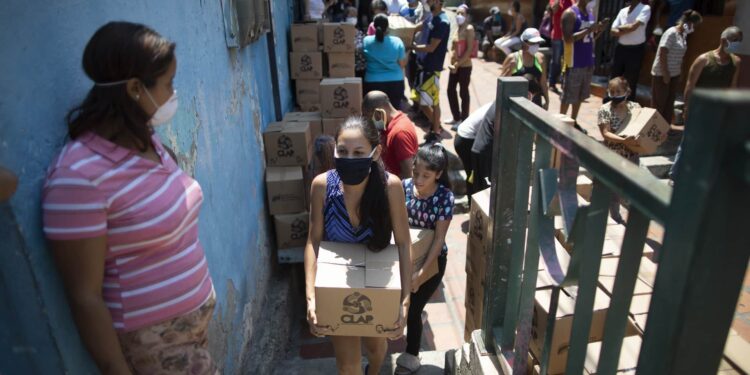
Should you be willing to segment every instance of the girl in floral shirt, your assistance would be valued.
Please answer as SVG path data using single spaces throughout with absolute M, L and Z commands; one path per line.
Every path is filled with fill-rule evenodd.
M 434 238 L 422 269 L 413 269 L 413 281 L 418 280 L 428 265 L 437 262 L 439 272 L 420 286 L 413 283 L 407 322 L 407 351 L 397 359 L 398 371 L 415 372 L 420 366 L 419 354 L 422 332 L 422 312 L 426 304 L 441 283 L 446 267 L 448 250 L 445 244 L 445 237 L 453 215 L 454 198 L 447 173 L 448 159 L 447 152 L 440 143 L 421 146 L 415 157 L 413 178 L 403 180 L 409 226 L 434 230 Z

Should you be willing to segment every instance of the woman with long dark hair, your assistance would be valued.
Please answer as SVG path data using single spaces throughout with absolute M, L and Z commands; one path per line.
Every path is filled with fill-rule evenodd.
M 365 244 L 370 250 L 379 251 L 389 245 L 392 234 L 399 251 L 400 271 L 402 289 L 399 316 L 393 327 L 386 328 L 393 340 L 403 335 L 404 322 L 408 309 L 408 299 L 411 283 L 410 242 L 404 196 L 400 180 L 395 176 L 384 171 L 380 160 L 381 156 L 380 135 L 374 125 L 359 117 L 350 117 L 337 131 L 334 157 L 335 169 L 317 176 L 312 182 L 309 233 L 304 257 L 307 307 L 307 318 L 312 335 L 323 336 L 330 333 L 330 327 L 318 325 L 316 312 L 315 281 L 317 270 L 317 255 L 320 242 L 327 241 Z M 388 347 L 385 338 L 368 337 L 331 336 L 339 374 L 361 374 L 361 345 L 364 344 L 368 361 L 367 375 L 378 375 Z
M 379 13 L 373 21 L 377 34 L 363 38 L 364 52 L 366 60 L 366 68 L 364 80 L 364 94 L 374 91 L 382 91 L 387 95 L 394 108 L 401 109 L 402 103 L 405 99 L 404 68 L 408 61 L 403 42 L 398 37 L 387 35 L 389 25 L 387 16 Z
M 413 177 L 403 181 L 409 226 L 417 228 L 434 230 L 433 240 L 422 268 L 413 270 L 413 280 L 419 280 L 426 269 L 435 261 L 438 265 L 438 273 L 420 285 L 413 284 L 407 320 L 407 347 L 405 352 L 398 357 L 396 373 L 415 373 L 421 365 L 419 355 L 423 325 L 422 320 L 422 311 L 441 283 L 446 268 L 448 248 L 445 244 L 445 238 L 453 215 L 454 199 L 448 174 L 448 155 L 442 144 L 435 143 L 421 146 L 415 158 Z
M 144 25 L 126 22 L 110 22 L 96 31 L 86 46 L 83 55 L 83 70 L 94 83 L 83 102 L 67 115 L 69 140 L 49 168 L 42 199 L 44 230 L 56 262 L 81 339 L 103 374 L 179 374 L 214 374 L 215 368 L 207 348 L 207 332 L 215 302 L 215 296 L 203 249 L 198 238 L 198 217 L 202 201 L 201 188 L 195 180 L 182 171 L 154 131 L 155 127 L 169 122 L 177 109 L 178 102 L 173 82 L 177 66 L 175 44 Z

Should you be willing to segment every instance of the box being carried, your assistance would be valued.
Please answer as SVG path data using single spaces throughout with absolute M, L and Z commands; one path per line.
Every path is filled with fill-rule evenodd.
M 291 78 L 296 80 L 299 79 L 321 79 L 323 76 L 323 71 L 322 52 L 290 52 L 290 60 Z
M 388 18 L 389 23 L 388 28 L 388 33 L 389 35 L 397 37 L 402 40 L 403 43 L 406 48 L 409 48 L 412 44 L 417 27 L 417 26 L 409 21 L 405 18 L 401 16 L 397 15 L 390 15 Z
M 307 122 L 274 122 L 269 125 L 263 135 L 267 166 L 304 166 L 308 165 L 311 159 L 311 135 L 310 124 Z
M 299 52 L 318 52 L 320 43 L 318 30 L 321 25 L 317 23 L 305 23 L 303 24 L 293 24 L 291 27 L 291 33 L 292 51 Z
M 324 52 L 354 52 L 356 47 L 356 29 L 354 25 L 343 23 L 324 23 L 323 26 Z
M 361 114 L 361 108 L 363 95 L 362 82 L 361 78 L 331 78 L 322 80 L 320 85 L 321 101 L 321 112 L 323 117 L 330 118 L 338 118 Z
M 410 252 L 412 261 L 412 272 L 414 272 L 423 266 L 429 255 L 429 253 L 434 237 L 434 230 L 424 229 L 410 228 L 411 248 Z M 426 267 L 421 277 L 416 281 L 416 285 L 421 285 L 439 272 L 437 261 L 437 259 Z
M 315 284 L 316 314 L 319 325 L 329 326 L 334 336 L 386 337 L 392 333 L 384 330 L 392 327 L 398 318 L 401 301 L 401 288 L 398 247 L 390 245 L 379 252 L 369 251 L 365 245 L 360 244 L 325 242 L 319 244 Z
M 658 146 L 662 144 L 667 138 L 667 134 L 671 126 L 663 118 L 655 108 L 645 108 L 632 109 L 629 120 L 624 128 L 616 134 L 622 137 L 634 136 L 638 142 L 638 147 L 631 148 L 631 150 L 640 154 L 649 154 L 655 152 Z

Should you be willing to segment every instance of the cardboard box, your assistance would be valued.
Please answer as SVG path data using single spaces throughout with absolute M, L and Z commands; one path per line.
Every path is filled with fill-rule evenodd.
M 331 135 L 329 136 L 335 137 L 341 124 L 343 124 L 346 118 L 322 118 L 322 133 L 326 135 Z
M 568 295 L 564 290 L 559 293 L 558 308 L 556 316 L 555 328 L 553 333 L 549 360 L 548 373 L 553 374 L 564 374 L 566 364 L 575 306 L 575 299 Z M 552 295 L 552 291 L 548 289 L 536 290 L 535 297 L 535 303 L 532 321 L 530 349 L 536 357 L 541 357 L 542 350 L 544 343 L 544 336 L 546 332 L 548 312 Z M 589 337 L 589 342 L 600 341 L 602 337 L 606 314 L 609 304 L 609 297 L 603 292 L 597 288 L 594 305 L 590 332 Z
M 477 324 L 474 323 L 473 318 L 467 311 L 465 318 L 464 340 L 464 342 L 471 342 L 471 335 L 473 331 L 480 328 Z
M 412 45 L 417 26 L 409 21 L 405 18 L 401 16 L 397 15 L 390 15 L 388 18 L 389 22 L 388 29 L 388 35 L 395 36 L 402 40 L 405 47 L 408 48 Z
M 291 25 L 291 41 L 292 51 L 299 52 L 318 52 L 320 47 L 319 32 L 320 24 L 316 23 L 305 23 L 303 24 L 295 24 Z
M 319 107 L 320 103 L 320 79 L 314 79 L 310 80 L 297 80 L 294 82 L 295 86 L 295 95 L 297 104 L 301 106 L 309 104 L 314 105 Z
M 388 333 L 384 332 L 384 328 L 392 327 L 399 315 L 401 290 L 398 247 L 391 245 L 376 253 L 367 249 L 365 245 L 345 243 L 320 242 L 315 283 L 316 312 L 319 325 L 329 326 L 332 331 L 331 335 L 340 336 L 387 337 Z
M 731 363 L 745 374 L 750 373 L 750 354 L 750 343 L 743 338 L 738 332 L 732 329 L 728 335 L 724 349 L 724 354 Z
M 341 53 L 326 53 L 327 61 L 327 67 L 328 77 L 335 78 L 355 77 L 355 59 L 354 52 L 343 52 Z
M 269 124 L 263 135 L 267 166 L 307 166 L 311 160 L 312 140 L 310 125 L 308 122 L 277 122 Z
M 285 115 L 283 120 L 285 123 L 294 122 L 306 122 L 310 125 L 311 139 L 312 143 L 322 132 L 322 120 L 320 112 L 312 111 L 310 112 L 290 112 Z
M 290 60 L 291 78 L 296 80 L 299 79 L 319 79 L 323 78 L 323 69 L 322 52 L 290 52 Z
M 623 341 L 617 368 L 616 373 L 635 373 L 642 342 L 642 339 L 638 336 L 632 336 L 623 338 Z M 601 347 L 602 346 L 601 342 L 596 342 L 588 345 L 584 365 L 584 373 L 591 375 L 598 374 L 597 369 Z
M 410 252 L 412 263 L 412 272 L 414 272 L 422 267 L 429 254 L 430 249 L 434 238 L 434 230 L 410 228 L 411 245 Z M 422 277 L 416 281 L 416 285 L 421 285 L 426 281 L 439 273 L 437 259 L 425 268 Z
M 361 78 L 330 78 L 322 80 L 320 85 L 321 99 L 321 112 L 324 118 L 338 118 L 361 114 L 362 98 L 362 82 Z
M 658 146 L 662 144 L 667 138 L 667 134 L 671 126 L 663 118 L 656 109 L 650 108 L 633 109 L 626 126 L 617 135 L 624 137 L 632 136 L 636 138 L 638 142 L 638 146 L 630 150 L 643 154 L 649 154 L 655 152 Z
M 472 271 L 471 266 L 467 265 L 468 270 L 467 271 L 466 285 L 465 300 L 466 316 L 472 316 L 474 323 L 481 325 L 482 321 L 482 317 L 484 293 L 484 280 L 478 276 L 476 272 Z
M 323 43 L 325 52 L 354 52 L 356 47 L 356 29 L 354 25 L 343 23 L 323 23 Z
M 307 210 L 302 168 L 300 167 L 268 167 L 266 170 L 266 188 L 269 210 L 270 215 L 289 214 L 298 213 Z
M 471 196 L 472 201 L 470 213 L 470 220 L 467 251 L 467 264 L 471 264 L 473 272 L 475 272 L 480 279 L 484 279 L 485 275 L 485 267 L 491 246 L 492 238 L 491 234 L 492 230 L 492 223 L 489 216 L 490 200 L 490 188 L 475 193 Z
M 277 249 L 287 249 L 300 247 L 304 247 L 307 241 L 309 222 L 309 212 L 300 212 L 302 213 L 275 215 L 274 218 L 274 224 L 275 228 Z

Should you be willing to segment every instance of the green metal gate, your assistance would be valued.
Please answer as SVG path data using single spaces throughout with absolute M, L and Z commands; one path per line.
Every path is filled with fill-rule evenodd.
M 610 200 L 614 193 L 631 203 L 610 305 L 606 317 L 597 374 L 615 374 L 639 266 L 649 224 L 652 220 L 664 225 L 665 235 L 637 368 L 638 374 L 713 374 L 718 368 L 750 256 L 750 219 L 750 124 L 742 108 L 750 108 L 750 93 L 735 91 L 695 91 L 683 145 L 683 162 L 674 191 L 647 171 L 627 161 L 589 137 L 573 129 L 526 99 L 528 81 L 520 77 L 499 78 L 498 82 L 490 214 L 493 219 L 492 242 L 486 275 L 481 338 L 484 348 L 512 366 L 514 374 L 525 374 L 539 258 L 541 254 L 555 282 L 540 364 L 545 375 L 560 288 L 575 285 L 578 289 L 565 373 L 582 375 Z M 568 269 L 561 268 L 555 255 L 551 203 L 559 204 L 565 231 L 574 248 Z M 578 207 L 575 188 L 580 163 L 592 175 L 593 187 L 590 205 Z M 550 160 L 553 148 L 564 154 L 561 167 L 553 170 Z

